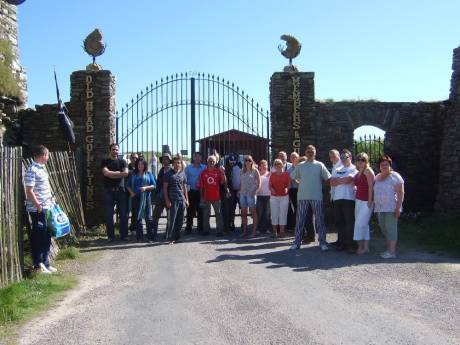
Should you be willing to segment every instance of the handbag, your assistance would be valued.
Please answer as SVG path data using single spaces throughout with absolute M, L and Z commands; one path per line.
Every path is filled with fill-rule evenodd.
M 68 217 L 62 210 L 58 204 L 54 204 L 51 208 L 47 210 L 46 215 L 47 224 L 48 230 L 53 237 L 59 238 L 64 236 L 70 233 L 70 222 Z

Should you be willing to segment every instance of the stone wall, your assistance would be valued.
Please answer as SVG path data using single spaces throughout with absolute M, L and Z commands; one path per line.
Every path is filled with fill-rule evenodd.
M 405 178 L 406 196 L 404 207 L 406 211 L 432 211 L 437 198 L 443 200 L 442 209 L 457 212 L 460 206 L 460 179 L 459 155 L 460 145 L 457 128 L 460 117 L 460 108 L 456 99 L 451 101 L 452 106 L 447 102 L 419 103 L 401 102 L 337 102 L 323 103 L 314 101 L 314 73 L 276 73 L 272 76 L 270 87 L 272 146 L 273 153 L 283 150 L 289 153 L 293 151 L 294 129 L 294 98 L 293 77 L 300 77 L 300 127 L 301 155 L 304 151 L 307 144 L 314 144 L 317 148 L 317 159 L 329 166 L 328 151 L 333 148 L 347 148 L 352 149 L 354 130 L 363 125 L 375 126 L 385 131 L 385 152 L 394 159 L 395 168 Z M 459 99 L 457 94 L 460 77 L 454 72 L 452 84 L 456 91 L 451 92 Z M 442 188 L 443 181 L 438 179 L 445 179 L 445 186 L 450 181 L 450 188 Z M 459 176 L 458 180 L 452 181 L 453 175 Z M 442 144 L 446 148 L 441 154 Z
M 23 147 L 23 152 L 26 157 L 31 156 L 33 147 L 42 144 L 49 148 L 50 151 L 65 151 L 69 150 L 69 146 L 66 141 L 62 130 L 61 130 L 58 118 L 58 109 L 57 104 L 46 104 L 44 105 L 37 105 L 35 110 L 31 109 L 21 110 L 18 115 L 21 127 L 21 144 Z M 69 106 L 68 102 L 65 106 Z
M 435 207 L 438 212 L 451 212 L 460 213 L 460 47 L 453 50 L 453 61 L 450 94 L 449 99 L 450 105 L 443 121 L 443 134 L 441 146 L 440 165 L 441 169 L 439 177 L 439 190 Z
M 318 147 L 318 159 L 328 163 L 328 151 L 332 148 L 347 148 L 352 149 L 354 129 L 364 125 L 371 125 L 386 131 L 384 152 L 391 156 L 394 161 L 394 168 L 405 178 L 406 196 L 404 206 L 406 211 L 431 211 L 436 198 L 438 182 L 441 135 L 441 123 L 445 110 L 443 103 L 437 103 L 375 102 L 338 102 L 334 103 L 316 103 L 315 108 L 316 136 L 314 144 Z
M 85 219 L 88 226 L 98 225 L 104 222 L 103 191 L 103 183 L 101 171 L 101 160 L 107 157 L 109 144 L 115 141 L 115 79 L 110 71 L 100 71 L 94 72 L 78 71 L 71 74 L 71 101 L 65 105 L 69 110 L 69 116 L 74 123 L 74 131 L 76 139 L 75 145 L 69 146 L 66 141 L 59 123 L 56 104 L 36 106 L 36 110 L 30 109 L 20 111 L 19 116 L 21 127 L 21 138 L 25 156 L 30 156 L 32 147 L 42 143 L 52 151 L 59 151 L 76 150 L 82 179 L 82 199 L 85 210 Z
M 22 95 L 20 99 L 19 107 L 25 108 L 27 103 L 27 82 L 25 69 L 20 64 L 18 42 L 17 6 L 9 4 L 5 0 L 0 0 L 0 39 L 11 41 L 12 50 L 14 57 L 12 65 L 13 72 L 20 82 L 20 87 Z

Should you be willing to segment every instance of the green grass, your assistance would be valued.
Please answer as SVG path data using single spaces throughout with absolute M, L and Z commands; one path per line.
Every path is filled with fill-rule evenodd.
M 24 321 L 25 321 L 51 305 L 61 293 L 75 286 L 78 278 L 66 275 L 57 274 L 55 275 L 36 275 L 17 283 L 12 284 L 7 287 L 0 290 L 0 339 L 9 333 L 8 330 Z
M 13 336 L 18 326 L 37 315 L 41 311 L 45 310 L 51 306 L 63 292 L 75 286 L 78 280 L 76 276 L 72 276 L 66 273 L 49 275 L 40 274 L 27 270 L 24 274 L 27 278 L 20 282 L 12 284 L 7 287 L 0 290 L 0 345 L 3 339 L 8 343 L 10 337 Z M 62 262 L 59 268 L 61 273 L 68 264 L 64 261 L 73 260 L 80 258 L 81 254 L 78 248 L 70 246 L 60 250 L 55 260 Z M 26 267 L 31 267 L 31 256 L 28 252 L 25 256 L 25 261 Z
M 445 215 L 424 215 L 414 218 L 407 218 L 403 217 L 400 222 L 399 229 L 399 237 L 398 244 L 405 246 L 414 247 L 432 252 L 443 253 L 457 257 L 460 257 L 460 215 L 451 216 Z
M 80 253 L 79 249 L 75 247 L 66 247 L 68 248 L 60 249 L 60 250 L 56 258 L 56 260 L 74 260 L 80 257 L 81 254 Z

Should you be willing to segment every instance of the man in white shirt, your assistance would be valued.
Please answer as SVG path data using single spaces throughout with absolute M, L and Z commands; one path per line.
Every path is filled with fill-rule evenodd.
M 335 171 L 339 168 L 343 166 L 343 165 L 340 159 L 340 154 L 338 150 L 334 149 L 333 149 L 329 151 L 329 158 L 332 164 L 332 168 L 331 175 L 334 175 Z M 331 200 L 333 201 L 332 197 L 333 191 L 335 187 L 331 186 Z
M 51 192 L 51 188 L 49 182 L 49 176 L 46 170 L 45 166 L 49 158 L 49 151 L 45 146 L 41 145 L 34 149 L 34 160 L 27 170 L 24 177 L 24 181 L 27 200 L 26 201 L 26 209 L 30 216 L 32 221 L 32 225 L 30 242 L 31 246 L 34 269 L 46 274 L 54 273 L 58 270 L 49 264 L 49 254 L 51 243 L 51 237 L 50 233 L 47 229 L 47 220 L 46 216 L 47 210 L 51 208 L 54 204 Z
M 353 235 L 354 227 L 355 186 L 354 186 L 353 179 L 357 172 L 355 166 L 351 163 L 352 159 L 352 155 L 350 151 L 346 149 L 342 149 L 340 156 L 340 161 L 343 164 L 333 171 L 330 181 L 331 187 L 331 196 L 333 201 L 335 225 L 337 229 L 338 239 L 334 246 L 338 250 L 347 250 L 351 252 L 354 251 Z

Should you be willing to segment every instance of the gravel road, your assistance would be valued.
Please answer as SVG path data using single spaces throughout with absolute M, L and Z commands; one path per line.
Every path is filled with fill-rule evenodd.
M 104 255 L 84 268 L 79 287 L 71 292 L 53 309 L 24 326 L 20 333 L 19 344 L 156 344 L 400 344 L 460 344 L 460 261 L 445 257 L 413 252 L 404 252 L 394 261 L 379 260 L 378 250 L 382 243 L 373 243 L 373 253 L 361 256 L 331 251 L 322 254 L 316 244 L 305 246 L 299 251 L 288 251 L 289 239 L 273 240 L 267 237 L 245 240 L 230 238 L 201 237 L 193 234 L 177 245 L 136 243 L 103 245 L 84 249 L 83 252 L 100 251 Z

